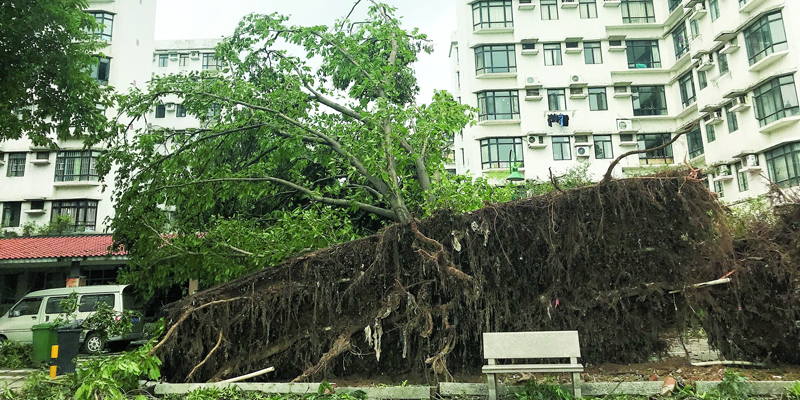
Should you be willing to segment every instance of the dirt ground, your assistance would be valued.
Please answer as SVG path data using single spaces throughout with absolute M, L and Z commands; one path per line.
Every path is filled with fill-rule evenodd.
M 766 368 L 716 365 L 705 367 L 692 366 L 688 360 L 679 356 L 658 361 L 631 365 L 606 364 L 595 366 L 588 366 L 582 376 L 585 382 L 626 382 L 658 380 L 663 381 L 667 376 L 671 376 L 679 382 L 706 381 L 721 381 L 725 369 L 731 369 L 754 381 L 793 381 L 800 380 L 800 366 L 771 366 Z M 366 378 L 350 377 L 342 380 L 330 379 L 340 387 L 357 386 L 400 385 L 405 381 L 409 384 L 434 384 L 434 382 L 426 382 L 406 376 L 381 376 Z M 507 384 L 521 384 L 532 379 L 542 382 L 551 382 L 555 381 L 569 382 L 571 378 L 568 374 L 537 374 L 521 373 L 517 374 L 500 375 L 499 379 Z M 464 383 L 486 383 L 486 375 L 454 375 L 454 381 Z

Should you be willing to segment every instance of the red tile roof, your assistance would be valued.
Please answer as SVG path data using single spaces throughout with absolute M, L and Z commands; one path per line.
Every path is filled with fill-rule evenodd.
M 126 255 L 125 251 L 109 253 L 109 247 L 113 244 L 112 235 L 86 235 L 82 236 L 44 237 L 11 238 L 0 240 L 0 261 L 7 260 L 53 258 L 68 257 L 103 257 L 113 255 Z

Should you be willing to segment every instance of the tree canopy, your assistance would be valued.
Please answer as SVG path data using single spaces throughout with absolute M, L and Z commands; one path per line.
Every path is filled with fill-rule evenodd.
M 103 132 L 107 121 L 104 115 L 104 108 L 111 105 L 108 94 L 90 75 L 92 66 L 98 64 L 95 55 L 100 45 L 91 32 L 99 27 L 94 17 L 83 11 L 89 4 L 84 0 L 50 0 L 46 1 L 6 0 L 0 8 L 0 81 L 2 85 L 0 92 L 0 141 L 28 137 L 37 145 L 46 145 L 55 137 L 62 139 Z
M 393 8 L 371 0 L 365 21 L 338 20 L 333 26 L 294 26 L 283 16 L 254 14 L 244 17 L 234 34 L 217 47 L 216 57 L 222 71 L 197 71 L 155 78 L 146 91 L 136 91 L 120 100 L 120 111 L 144 120 L 154 107 L 176 97 L 188 114 L 201 119 L 201 128 L 177 130 L 152 124 L 129 136 L 123 126 L 101 164 L 106 171 L 117 165 L 115 198 L 116 212 L 112 225 L 117 242 L 126 246 L 134 257 L 128 280 L 145 277 L 151 288 L 193 278 L 212 285 L 292 255 L 358 237 L 363 230 L 374 232 L 386 223 L 408 221 L 439 203 L 436 177 L 443 175 L 443 155 L 454 134 L 472 121 L 472 110 L 443 91 L 436 92 L 430 105 L 416 104 L 418 89 L 413 67 L 420 54 L 432 52 L 432 45 L 423 33 L 403 28 Z M 302 50 L 298 56 L 285 49 L 287 44 Z

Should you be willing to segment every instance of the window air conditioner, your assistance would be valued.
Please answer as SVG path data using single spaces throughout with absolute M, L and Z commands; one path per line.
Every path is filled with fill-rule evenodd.
M 200 58 L 200 54 L 199 51 L 192 51 L 190 54 L 190 58 L 194 60 L 198 60 Z
M 618 120 L 617 121 L 617 130 L 620 132 L 626 132 L 631 131 L 633 130 L 632 125 L 632 121 L 630 120 L 624 119 L 620 119 Z
M 580 146 L 576 147 L 576 155 L 579 157 L 589 157 L 590 155 L 590 147 L 588 146 Z

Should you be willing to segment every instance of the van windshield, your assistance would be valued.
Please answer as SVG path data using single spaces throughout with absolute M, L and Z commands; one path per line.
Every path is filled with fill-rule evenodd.
M 28 298 L 21 301 L 7 314 L 11 317 L 15 317 L 31 315 L 37 315 L 41 307 L 42 299 L 40 298 Z

